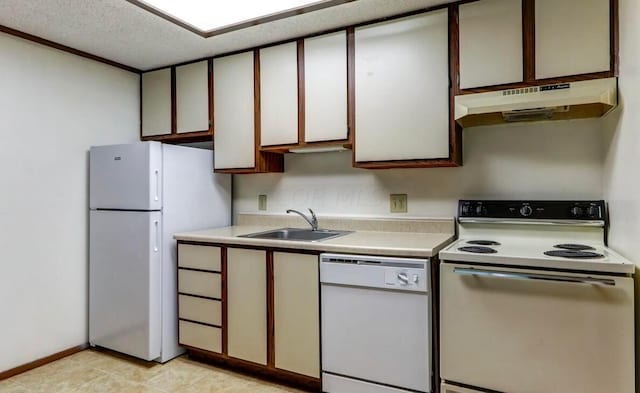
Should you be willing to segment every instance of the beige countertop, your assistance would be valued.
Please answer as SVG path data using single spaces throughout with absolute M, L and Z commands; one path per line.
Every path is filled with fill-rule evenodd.
M 247 216 L 238 219 L 239 224 L 227 227 L 174 234 L 176 240 L 230 245 L 317 251 L 326 252 L 415 257 L 432 257 L 454 240 L 453 219 L 430 219 L 412 218 L 398 219 L 350 218 L 343 220 L 334 217 L 323 219 L 331 224 L 328 229 L 352 230 L 352 233 L 339 237 L 317 242 L 247 238 L 238 236 L 290 226 L 293 227 L 306 228 L 306 223 L 298 221 L 291 222 L 291 216 L 271 216 L 255 215 L 251 218 Z M 320 227 L 324 227 L 322 217 L 318 216 Z

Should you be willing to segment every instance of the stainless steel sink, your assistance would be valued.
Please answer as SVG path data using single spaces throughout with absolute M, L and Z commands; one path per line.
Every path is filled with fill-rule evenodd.
M 283 240 L 316 242 L 338 237 L 351 233 L 351 231 L 343 231 L 320 229 L 316 230 L 297 228 L 282 228 L 273 230 L 243 235 L 239 235 L 239 237 L 263 239 Z

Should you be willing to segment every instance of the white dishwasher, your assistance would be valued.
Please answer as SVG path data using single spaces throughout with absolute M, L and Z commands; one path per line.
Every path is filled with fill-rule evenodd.
M 320 266 L 321 299 L 322 365 L 323 393 L 384 393 L 431 392 L 431 346 L 430 263 L 428 259 L 416 259 L 334 254 L 322 254 Z

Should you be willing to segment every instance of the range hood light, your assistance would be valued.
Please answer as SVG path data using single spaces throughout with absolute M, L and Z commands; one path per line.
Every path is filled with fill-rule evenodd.
M 349 150 L 342 146 L 326 146 L 324 147 L 311 147 L 297 148 L 293 148 L 289 149 L 290 154 L 291 153 L 310 153 L 333 152 L 340 152 Z

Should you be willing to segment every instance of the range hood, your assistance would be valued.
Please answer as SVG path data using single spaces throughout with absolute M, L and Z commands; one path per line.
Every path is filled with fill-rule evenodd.
M 514 122 L 548 120 L 560 120 L 595 117 L 601 117 L 617 106 L 617 77 L 528 87 L 489 92 L 460 95 L 455 97 L 455 120 L 464 127 L 507 123 Z

